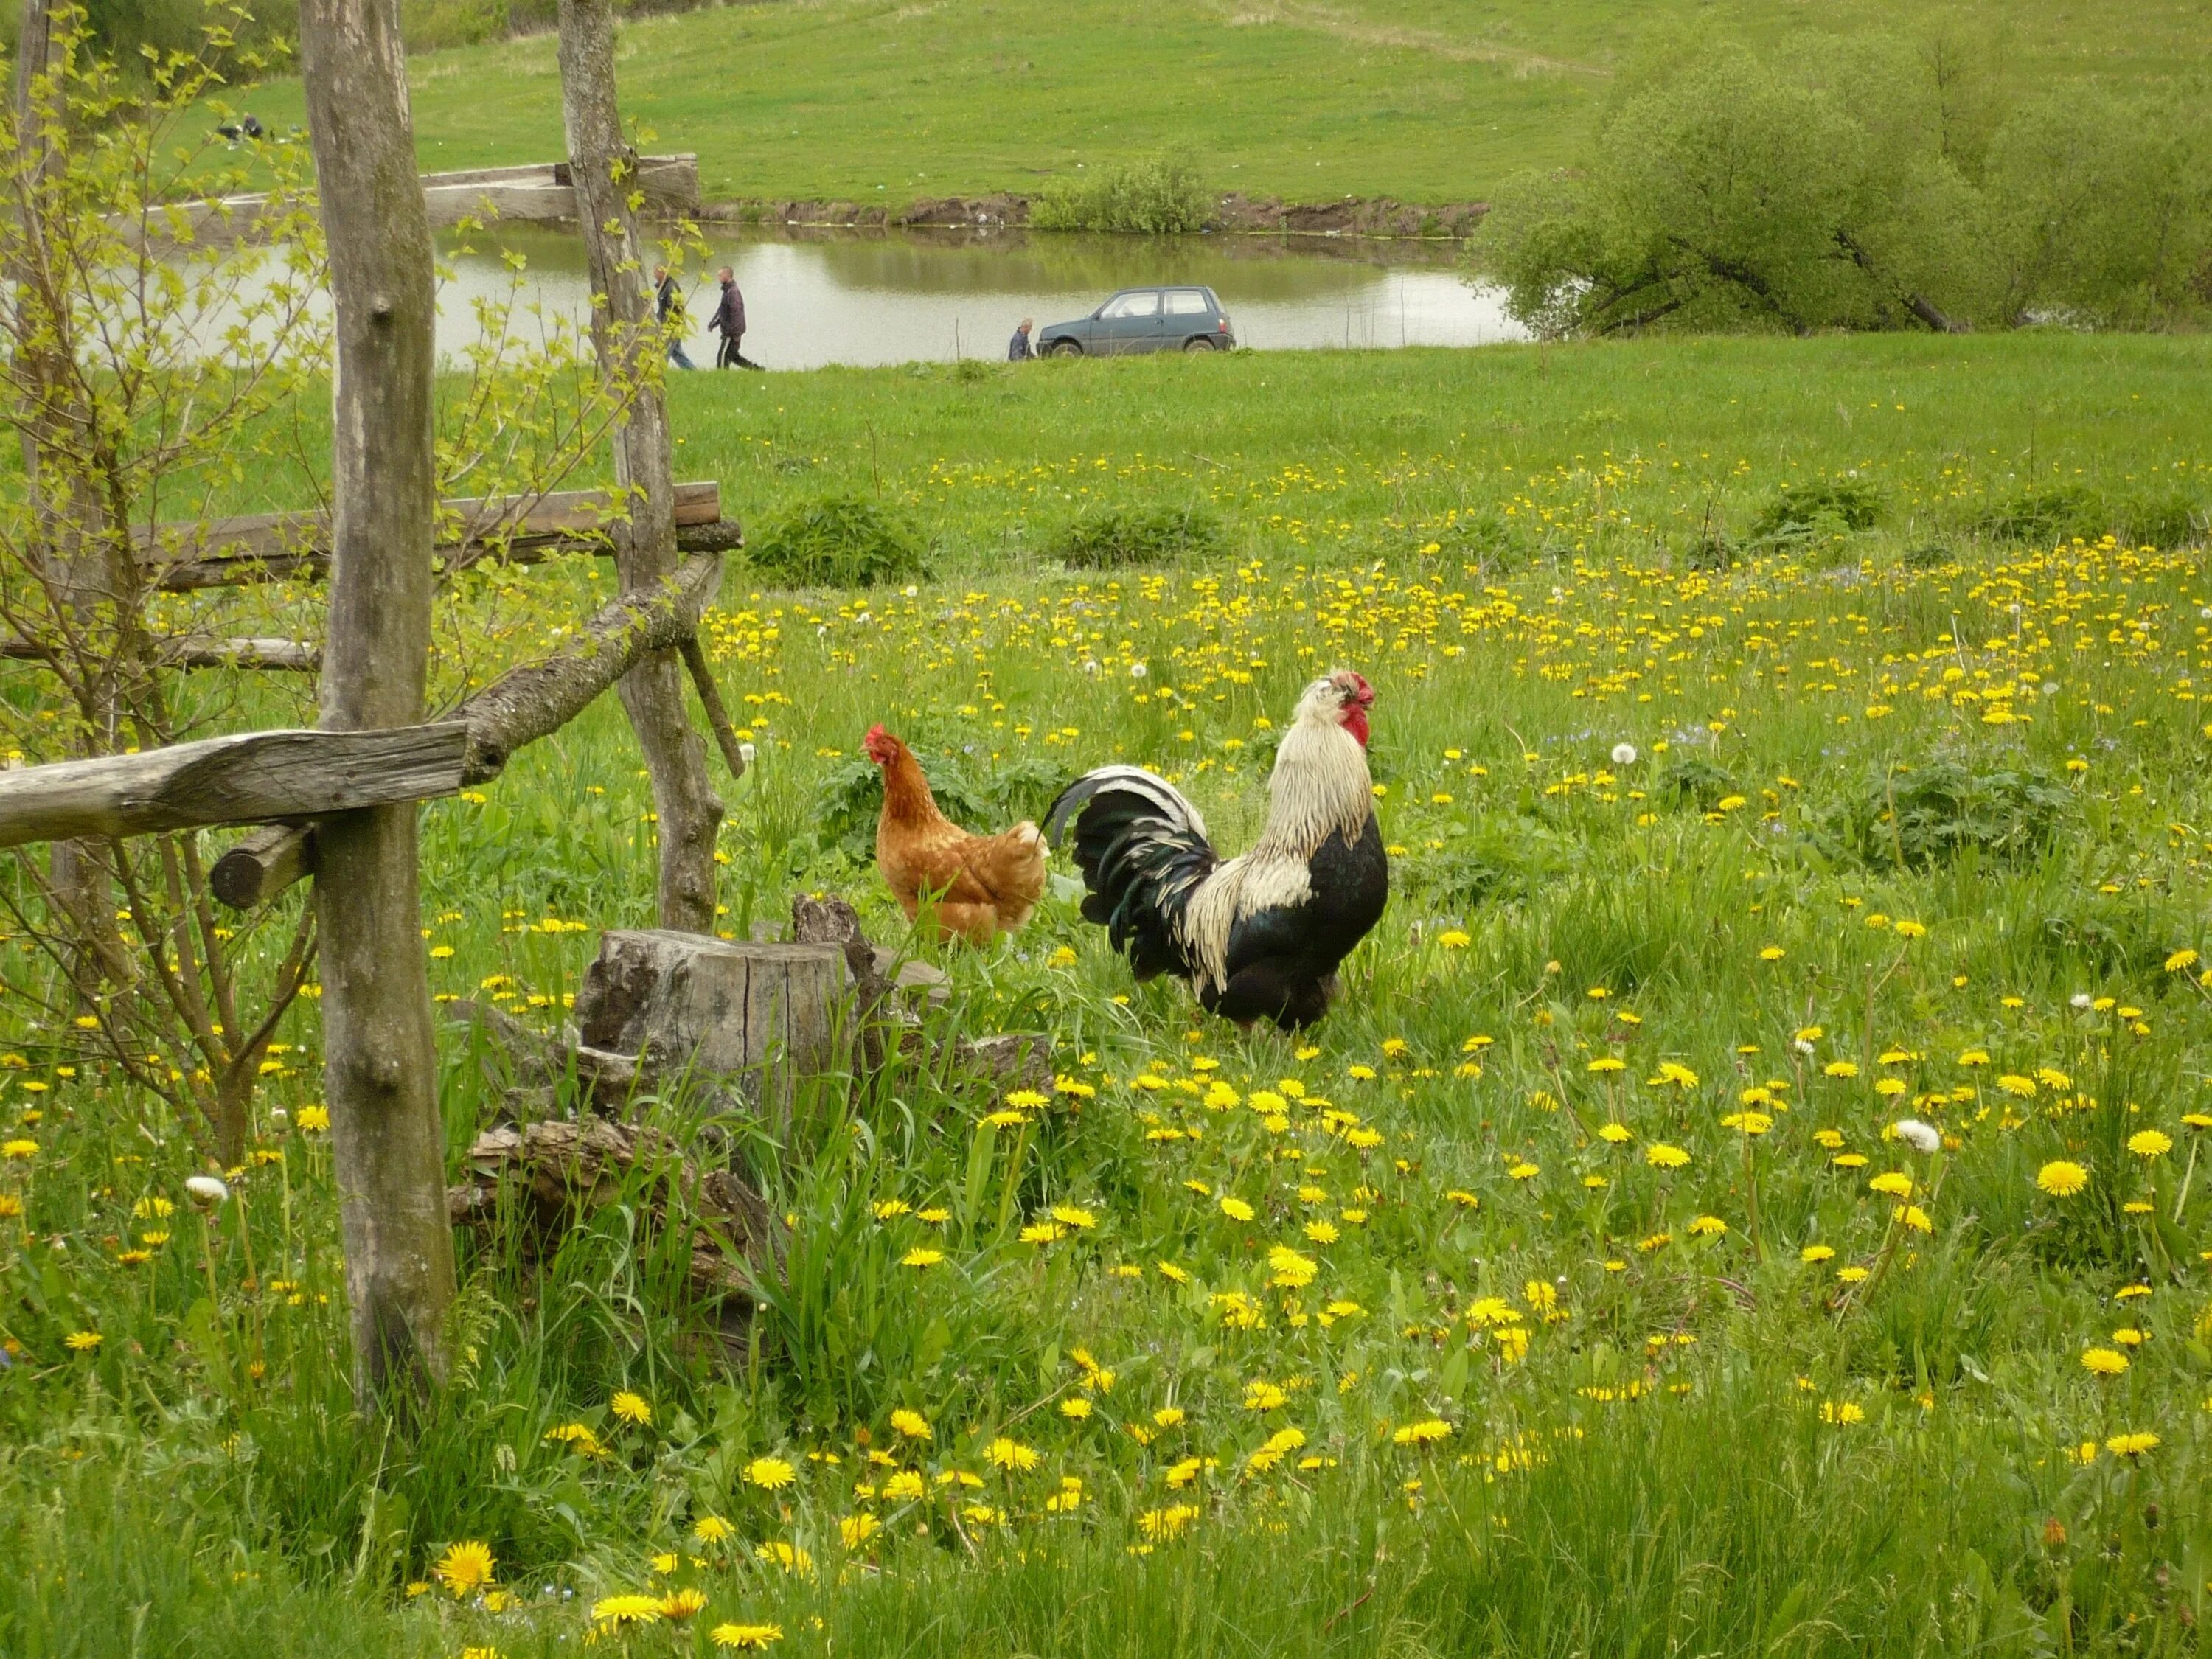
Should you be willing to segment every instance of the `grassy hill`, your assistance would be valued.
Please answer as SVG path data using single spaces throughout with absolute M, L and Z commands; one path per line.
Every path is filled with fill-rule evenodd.
M 2212 15 L 2188 0 L 2122 0 L 2099 9 L 2071 0 L 1972 0 L 1946 11 L 1850 3 L 1813 7 L 1776 0 L 1572 0 L 1452 4 L 1435 0 L 1133 0 L 1108 12 L 1030 0 L 804 0 L 720 8 L 628 24 L 622 45 L 623 104 L 659 149 L 696 149 L 709 197 L 856 198 L 896 205 L 919 196 L 1034 188 L 1045 175 L 1184 143 L 1219 187 L 1308 201 L 1378 194 L 1435 203 L 1480 198 L 1517 167 L 1565 162 L 1619 76 L 1656 33 L 1692 28 L 1778 46 L 1828 29 L 1875 27 L 1965 44 L 1968 65 L 2027 84 L 2091 76 L 2125 84 L 2168 83 L 2201 73 L 2212 42 Z M 554 40 L 544 36 L 422 56 L 413 74 L 418 140 L 426 168 L 548 160 L 560 150 L 559 85 Z M 300 119 L 298 85 L 284 82 L 253 94 L 264 118 Z

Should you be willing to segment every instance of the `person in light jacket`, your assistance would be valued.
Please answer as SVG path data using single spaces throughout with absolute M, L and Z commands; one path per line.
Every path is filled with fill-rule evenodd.
M 721 294 L 708 329 L 722 336 L 717 354 L 717 368 L 736 367 L 758 370 L 762 366 L 742 356 L 739 345 L 746 328 L 746 314 L 743 295 L 735 282 L 732 269 L 725 266 L 717 273 Z
M 1030 361 L 1035 356 L 1030 339 L 1033 325 L 1033 319 L 1023 319 L 1011 339 L 1007 353 L 1008 362 Z
M 696 368 L 684 349 L 682 331 L 684 307 L 679 284 L 665 265 L 657 265 L 654 269 L 656 319 L 665 333 L 668 361 L 678 368 L 688 370 Z

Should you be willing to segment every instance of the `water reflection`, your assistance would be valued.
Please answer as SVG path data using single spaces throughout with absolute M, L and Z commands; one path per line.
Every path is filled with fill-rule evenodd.
M 1017 322 L 1027 315 L 1042 325 L 1084 316 L 1115 288 L 1158 283 L 1206 283 L 1218 293 L 1243 344 L 1259 349 L 1484 344 L 1528 337 L 1504 312 L 1500 293 L 1468 288 L 1446 248 L 1305 238 L 1210 237 L 1152 239 L 1038 234 L 757 232 L 711 228 L 709 255 L 685 270 L 692 359 L 711 363 L 714 343 L 705 326 L 714 304 L 714 269 L 731 264 L 746 299 L 745 356 L 771 369 L 1000 356 Z M 580 240 L 561 231 L 515 228 L 443 246 L 455 279 L 441 292 L 440 350 L 465 349 L 474 334 L 472 300 L 504 292 L 510 276 L 502 252 L 524 254 L 528 280 L 546 307 L 582 317 L 587 287 Z

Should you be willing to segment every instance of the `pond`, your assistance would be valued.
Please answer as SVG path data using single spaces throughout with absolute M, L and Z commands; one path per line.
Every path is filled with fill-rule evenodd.
M 746 357 L 777 370 L 1002 356 L 1016 324 L 1027 316 L 1042 326 L 1085 316 L 1114 289 L 1159 283 L 1211 285 L 1230 315 L 1240 344 L 1261 349 L 1486 344 L 1528 337 L 1505 312 L 1501 291 L 1467 285 L 1451 246 L 1303 237 L 1204 236 L 1164 239 L 1038 233 L 759 230 L 708 226 L 708 255 L 685 261 L 690 353 L 696 363 L 712 364 L 714 342 L 705 328 L 716 301 L 714 270 L 732 265 L 747 306 Z M 474 331 L 472 300 L 503 295 L 512 275 L 504 253 L 523 255 L 526 278 L 546 307 L 582 317 L 587 287 L 580 239 L 563 230 L 517 227 L 441 243 L 454 277 L 441 293 L 440 351 L 450 354 L 466 347 Z

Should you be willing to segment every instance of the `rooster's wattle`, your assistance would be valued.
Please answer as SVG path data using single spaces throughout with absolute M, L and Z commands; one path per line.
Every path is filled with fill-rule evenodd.
M 1055 842 L 1073 818 L 1075 856 L 1089 890 L 1082 908 L 1085 919 L 1105 926 L 1141 981 L 1170 971 L 1189 981 L 1204 1007 L 1245 1025 L 1267 1016 L 1287 1030 L 1314 1023 L 1328 1010 L 1338 965 L 1375 925 L 1388 902 L 1388 869 L 1365 755 L 1372 690 L 1359 674 L 1341 669 L 1307 687 L 1277 750 L 1266 830 L 1252 850 L 1223 862 L 1196 808 L 1164 779 L 1139 767 L 1116 765 L 1093 770 L 1063 790 L 1048 814 L 1047 837 Z

